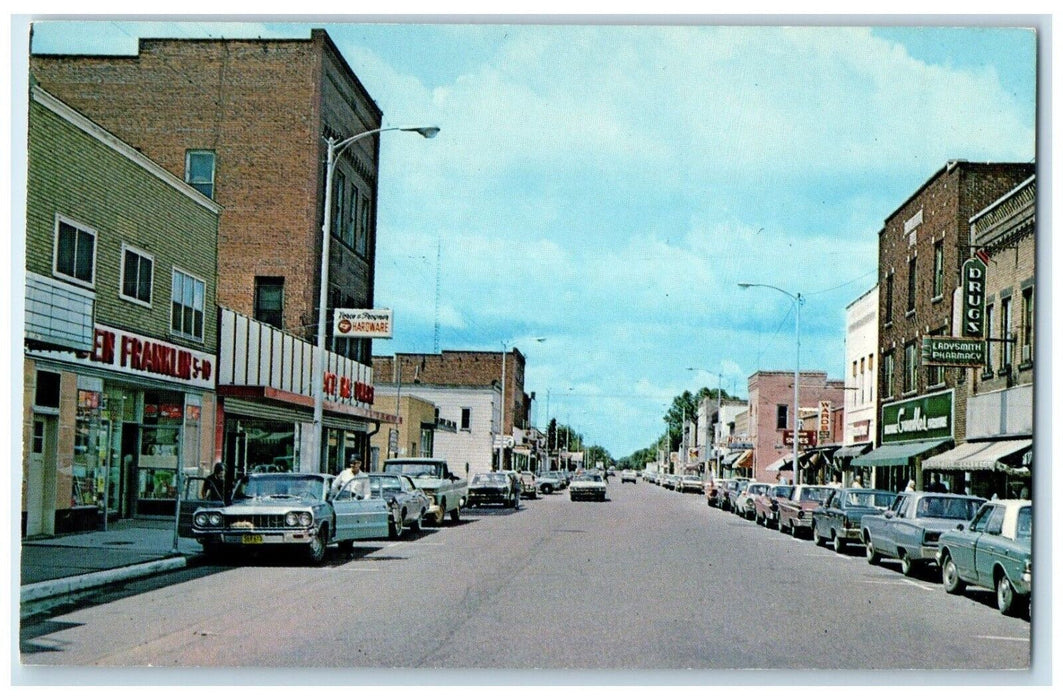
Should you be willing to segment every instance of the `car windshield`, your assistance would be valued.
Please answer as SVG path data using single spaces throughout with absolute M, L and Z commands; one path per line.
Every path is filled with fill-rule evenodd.
M 402 490 L 402 483 L 398 476 L 373 474 L 369 478 L 370 489 L 373 497 L 378 497 L 383 493 L 390 493 L 397 492 Z
M 585 473 L 578 478 L 582 481 L 601 482 L 603 478 L 598 474 L 593 474 Z
M 306 498 L 323 499 L 323 487 L 324 481 L 318 477 L 310 475 L 280 474 L 253 474 L 247 480 L 239 485 L 234 495 L 234 499 L 283 498 Z
M 505 485 L 507 478 L 505 475 L 494 473 L 480 473 L 473 476 L 472 483 L 474 485 Z
M 801 500 L 820 502 L 832 493 L 832 489 L 821 487 L 816 487 L 803 489 L 801 496 Z
M 945 496 L 929 496 L 921 499 L 917 506 L 916 517 L 926 517 L 959 520 L 971 520 L 981 503 L 977 500 L 960 498 L 952 498 Z
M 1032 532 L 1032 510 L 1031 506 L 1024 506 L 1018 511 L 1016 530 L 1016 537 L 1020 539 L 1030 539 Z
M 790 498 L 793 492 L 793 486 L 785 486 L 783 487 L 775 487 L 775 496 L 779 498 Z
M 891 505 L 895 495 L 887 492 L 849 492 L 846 497 L 846 502 L 851 506 L 871 507 L 883 509 L 887 508 Z
M 419 477 L 424 476 L 441 478 L 441 465 L 431 463 L 417 462 L 389 462 L 384 464 L 384 471 L 389 474 L 399 474 L 411 477 Z
M 764 484 L 756 484 L 749 487 L 748 491 L 752 494 L 757 495 L 765 493 L 768 487 Z

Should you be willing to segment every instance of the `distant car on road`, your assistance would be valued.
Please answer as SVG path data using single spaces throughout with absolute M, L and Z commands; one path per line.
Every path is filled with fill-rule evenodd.
M 629 482 L 632 483 L 637 483 L 637 479 L 635 471 L 629 469 L 627 470 L 623 470 L 621 474 L 621 483 Z
M 744 477 L 736 477 L 738 478 L 729 479 L 726 491 L 725 490 L 723 509 L 734 512 L 736 502 L 738 497 L 744 490 L 747 484 L 752 480 Z
M 970 521 L 985 499 L 955 494 L 924 492 L 904 492 L 897 495 L 891 507 L 883 513 L 865 515 L 861 522 L 861 534 L 869 564 L 876 564 L 884 557 L 900 559 L 902 574 L 911 576 L 919 565 L 936 564 L 940 538 L 943 532 L 954 529 L 957 523 Z
M 530 472 L 521 472 L 519 476 L 521 487 L 520 496 L 523 498 L 536 499 L 539 495 L 537 481 L 535 475 Z
M 467 480 L 451 472 L 445 460 L 432 458 L 397 458 L 384 461 L 383 469 L 385 473 L 404 475 L 410 477 L 416 487 L 421 489 L 430 499 L 429 515 L 434 516 L 437 525 L 441 525 L 449 512 L 453 523 L 460 521 L 462 507 L 466 505 L 468 487 Z
M 562 484 L 562 480 L 560 476 L 554 472 L 541 472 L 537 477 L 537 482 L 539 491 L 544 494 L 550 494 L 563 488 Z
M 968 584 L 988 588 L 996 592 L 997 607 L 1004 615 L 1013 615 L 1024 611 L 1032 590 L 1031 551 L 1032 523 L 1032 503 L 1028 500 L 1005 500 L 983 503 L 971 521 L 957 525 L 955 529 L 946 531 L 940 536 L 938 559 L 946 592 L 959 595 Z
M 606 495 L 606 485 L 602 476 L 597 473 L 585 472 L 575 476 L 569 486 L 570 499 L 573 501 L 578 500 L 592 500 L 605 501 Z
M 834 492 L 826 503 L 812 512 L 812 538 L 818 546 L 830 540 L 836 552 L 840 553 L 852 542 L 860 542 L 860 523 L 864 515 L 884 512 L 892 503 L 896 494 L 888 491 L 857 488 L 843 488 Z
M 696 474 L 685 474 L 680 477 L 675 489 L 677 492 L 692 492 L 697 493 L 702 492 L 704 488 L 701 476 Z
M 505 506 L 513 506 L 519 497 L 518 492 L 514 491 L 512 481 L 508 475 L 497 472 L 473 474 L 468 490 L 468 505 L 471 507 L 475 506 L 495 504 Z

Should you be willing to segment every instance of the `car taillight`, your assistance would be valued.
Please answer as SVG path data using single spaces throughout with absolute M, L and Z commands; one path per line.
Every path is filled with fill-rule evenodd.
M 853 524 L 846 514 L 842 520 L 843 528 L 847 529 L 851 529 L 853 526 Z

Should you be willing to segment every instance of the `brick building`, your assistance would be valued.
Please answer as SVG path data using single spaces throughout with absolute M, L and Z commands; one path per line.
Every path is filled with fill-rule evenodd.
M 922 366 L 921 341 L 926 336 L 955 336 L 954 312 L 962 262 L 971 256 L 970 218 L 1034 173 L 1033 164 L 949 162 L 931 177 L 887 218 L 879 237 L 879 302 L 878 449 L 854 459 L 853 465 L 874 469 L 874 484 L 879 488 L 901 490 L 911 478 L 923 487 L 921 461 L 964 439 L 966 432 L 968 370 L 956 367 Z
M 429 387 L 441 390 L 451 387 L 475 392 L 478 397 L 479 414 L 484 411 L 482 396 L 492 396 L 490 431 L 494 436 L 489 449 L 497 453 L 499 435 L 504 436 L 502 454 L 504 469 L 513 467 L 514 448 L 526 446 L 532 432 L 530 421 L 532 397 L 524 392 L 525 358 L 518 348 L 511 348 L 507 352 L 467 351 L 444 351 L 439 354 L 400 353 L 393 356 L 378 356 L 373 358 L 373 368 L 379 390 L 393 395 L 397 384 L 401 391 L 410 391 L 438 404 L 441 418 L 455 421 L 461 429 L 469 430 L 471 406 L 460 407 L 425 392 Z M 502 401 L 503 361 L 505 365 L 505 410 L 500 413 L 498 403 Z M 444 440 L 438 443 L 440 456 L 446 456 L 442 451 L 447 444 Z M 483 440 L 477 440 L 477 450 L 484 450 Z M 471 459 L 475 463 L 482 463 L 482 456 Z M 494 464 L 497 469 L 498 457 L 495 453 Z
M 30 91 L 28 129 L 22 515 L 22 534 L 32 536 L 100 527 L 104 520 L 138 516 L 173 516 L 180 475 L 207 473 L 215 450 L 215 370 L 217 361 L 216 252 L 220 206 L 43 89 L 33 85 Z
M 761 371 L 750 376 L 748 382 L 748 436 L 753 447 L 752 464 L 753 479 L 760 481 L 776 481 L 780 474 L 793 479 L 792 444 L 784 441 L 784 432 L 793 433 L 794 372 L 780 371 Z M 799 398 L 801 405 L 802 426 L 807 417 L 810 426 L 819 427 L 821 418 L 825 420 L 825 430 L 810 430 L 814 435 L 807 446 L 800 448 L 799 459 L 815 445 L 835 443 L 842 436 L 836 435 L 832 409 L 843 406 L 844 381 L 828 379 L 826 372 L 800 372 Z M 827 482 L 830 476 L 824 458 L 820 456 L 810 463 L 802 459 L 801 470 L 801 483 Z
M 976 495 L 1015 498 L 1031 491 L 1034 461 L 1033 440 L 1033 403 L 1035 324 L 1035 286 L 1036 181 L 1033 175 L 970 219 L 971 244 L 986 254 L 985 334 L 988 339 L 985 366 L 967 372 L 966 436 L 955 448 L 924 461 L 924 470 L 938 473 L 958 490 L 968 488 Z
M 33 79 L 223 206 L 218 239 L 218 304 L 304 341 L 315 340 L 319 294 L 327 137 L 343 138 L 380 128 L 383 115 L 324 30 L 314 29 L 308 39 L 140 39 L 136 55 L 105 56 L 36 54 L 29 58 Z M 327 298 L 330 307 L 372 308 L 374 301 L 375 233 L 379 137 L 360 139 L 342 153 L 335 171 Z M 287 453 L 271 457 L 286 460 L 299 453 L 313 424 L 303 394 L 268 401 L 268 383 L 256 397 L 240 385 L 236 402 L 226 400 L 227 387 L 218 388 L 227 417 L 219 446 L 227 463 L 245 467 L 253 448 L 242 449 L 246 435 L 293 433 Z M 369 426 L 379 422 L 368 396 L 355 409 L 326 416 L 325 440 L 333 454 L 318 465 L 300 465 L 309 470 L 327 469 L 350 450 L 367 452 Z M 333 339 L 328 322 L 328 349 L 361 365 L 346 379 L 371 386 L 371 342 L 367 339 Z M 274 408 L 288 413 L 284 426 L 269 423 Z

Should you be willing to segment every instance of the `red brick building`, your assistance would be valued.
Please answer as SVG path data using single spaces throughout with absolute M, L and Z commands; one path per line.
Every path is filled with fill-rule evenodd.
M 930 178 L 887 218 L 879 237 L 879 304 L 878 449 L 852 460 L 854 465 L 874 469 L 875 487 L 900 491 L 911 478 L 922 488 L 922 459 L 943 451 L 966 435 L 967 369 L 956 367 L 922 366 L 921 345 L 924 336 L 959 336 L 954 320 L 962 263 L 973 254 L 970 244 L 970 218 L 1034 173 L 1033 163 L 977 163 L 950 161 Z
M 350 405 L 328 400 L 324 416 L 326 456 L 319 465 L 304 463 L 303 456 L 313 452 L 311 398 L 316 382 L 302 358 L 304 341 L 316 340 L 328 137 L 344 138 L 382 127 L 382 113 L 325 31 L 315 28 L 307 39 L 140 39 L 136 55 L 32 55 L 29 62 L 32 79 L 222 206 L 217 242 L 218 304 L 247 320 L 240 328 L 262 328 L 254 338 L 228 332 L 218 354 L 241 372 L 239 382 L 219 387 L 225 430 L 218 434 L 219 458 L 247 469 L 262 461 L 316 471 L 344 462 L 349 451 L 367 452 L 370 425 L 381 421 L 369 397 Z M 379 138 L 370 137 L 356 141 L 342 153 L 335 170 L 329 268 L 329 307 L 371 308 L 374 303 L 375 231 Z M 328 345 L 344 368 L 337 385 L 372 385 L 370 340 L 328 338 Z M 252 442 L 255 435 L 286 436 L 258 446 Z M 266 345 L 266 338 L 285 338 L 282 349 Z M 279 396 L 277 377 L 282 377 L 286 393 Z M 265 381 L 249 379 L 248 367 Z
M 753 476 L 756 481 L 775 482 L 781 474 L 789 480 L 793 478 L 792 459 L 792 443 L 784 443 L 784 431 L 793 432 L 794 371 L 761 371 L 750 376 L 748 382 L 749 409 L 748 430 L 749 438 L 753 445 Z M 838 410 L 844 407 L 844 381 L 828 379 L 825 372 L 800 372 L 799 396 L 803 428 L 819 428 L 821 417 L 827 430 L 815 430 L 814 446 L 841 443 L 843 423 L 838 418 Z M 831 475 L 824 456 L 812 464 L 802 459 L 801 483 L 829 482 Z M 809 449 L 800 449 L 799 459 Z M 784 463 L 779 461 L 791 455 L 791 460 Z

